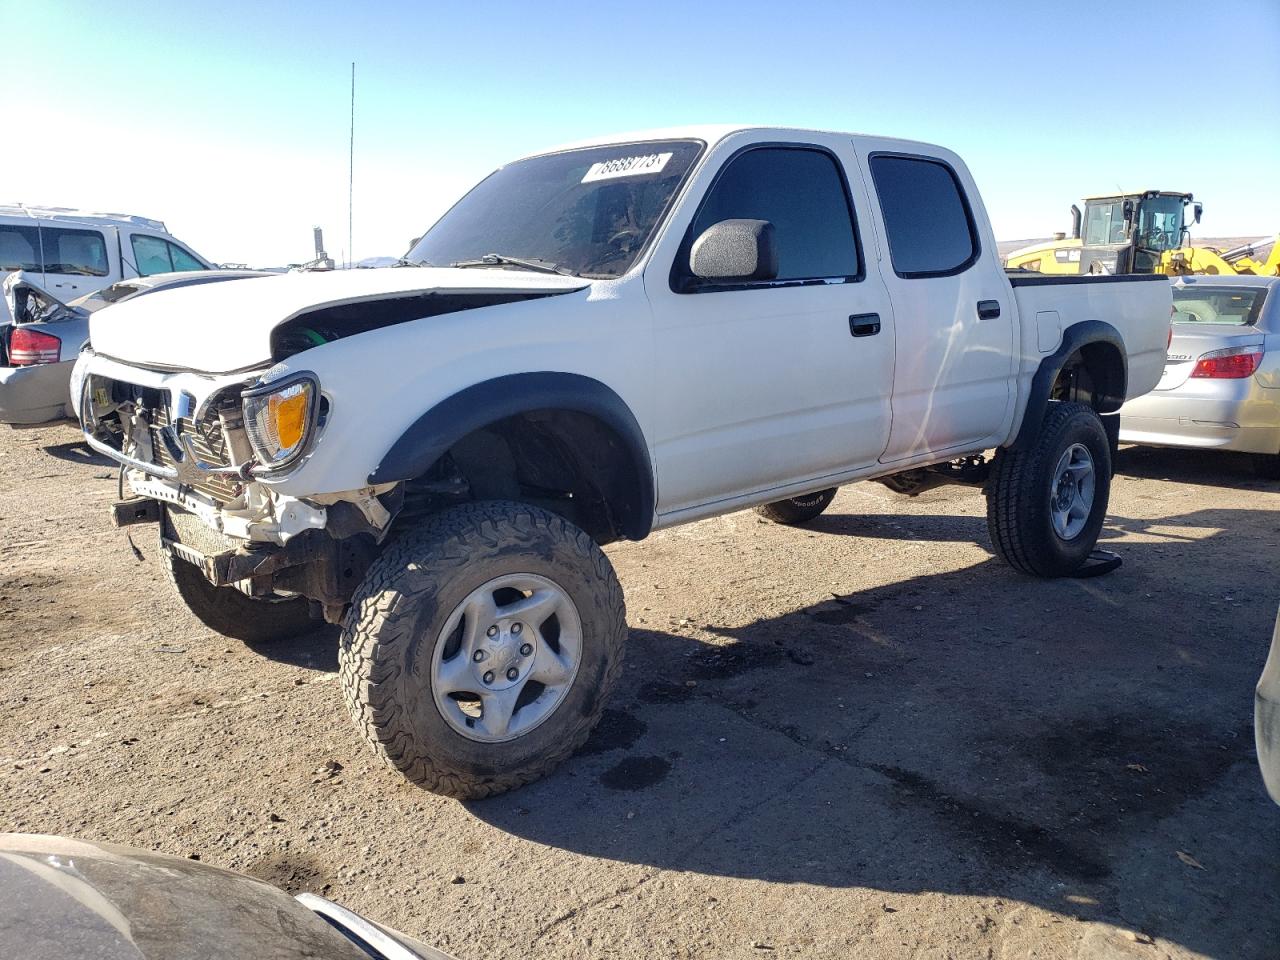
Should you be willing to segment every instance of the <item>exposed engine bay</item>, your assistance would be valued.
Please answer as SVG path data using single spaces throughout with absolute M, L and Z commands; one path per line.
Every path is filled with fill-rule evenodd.
M 245 427 L 241 394 L 245 381 L 211 385 L 201 400 L 185 389 L 90 375 L 82 387 L 81 415 L 90 445 L 121 463 L 121 498 L 112 511 L 118 526 L 160 521 L 162 548 L 200 568 L 213 585 L 232 586 L 252 596 L 305 596 L 316 602 L 325 618 L 338 619 L 352 588 L 374 557 L 404 499 L 400 485 L 390 484 L 304 500 L 279 493 L 255 477 L 255 457 Z

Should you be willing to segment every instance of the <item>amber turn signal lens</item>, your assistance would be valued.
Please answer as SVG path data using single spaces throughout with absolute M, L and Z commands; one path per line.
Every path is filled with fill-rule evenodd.
M 269 402 L 270 407 L 269 420 L 274 423 L 276 436 L 281 450 L 291 450 L 301 442 L 305 431 L 309 396 L 306 390 L 294 393 L 289 396 L 273 395 Z

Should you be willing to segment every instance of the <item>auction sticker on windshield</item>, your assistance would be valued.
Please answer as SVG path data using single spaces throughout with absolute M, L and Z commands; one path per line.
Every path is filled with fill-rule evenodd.
M 599 162 L 592 164 L 580 182 L 586 183 L 623 177 L 645 175 L 661 172 L 673 155 L 670 151 L 637 156 L 625 157 Z

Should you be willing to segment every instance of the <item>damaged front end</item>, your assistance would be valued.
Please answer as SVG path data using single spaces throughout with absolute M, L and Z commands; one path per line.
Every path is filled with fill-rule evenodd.
M 329 405 L 314 377 L 303 373 L 263 384 L 259 374 L 212 377 L 138 369 L 93 356 L 80 385 L 79 414 L 88 446 L 121 464 L 121 499 L 112 509 L 117 525 L 160 522 L 162 548 L 200 568 L 211 584 L 234 587 L 252 596 L 305 596 L 327 620 L 336 621 L 388 532 L 403 498 L 399 484 L 389 484 L 303 499 L 276 492 L 269 481 L 306 458 L 324 431 Z

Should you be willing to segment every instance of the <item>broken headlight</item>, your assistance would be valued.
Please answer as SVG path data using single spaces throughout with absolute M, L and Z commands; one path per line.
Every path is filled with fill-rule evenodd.
M 305 451 L 315 427 L 319 396 L 318 382 L 309 373 L 299 375 L 246 390 L 242 394 L 244 424 L 257 460 L 269 472 L 277 470 L 296 460 Z

